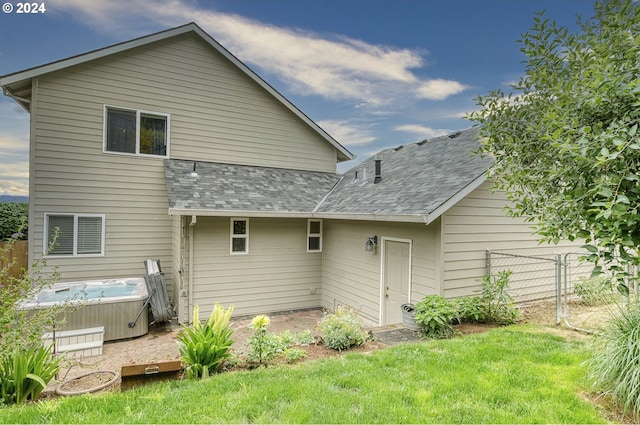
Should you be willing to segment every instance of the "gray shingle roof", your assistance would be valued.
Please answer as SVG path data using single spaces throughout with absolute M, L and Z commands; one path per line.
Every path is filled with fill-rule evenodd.
M 474 186 L 493 163 L 493 158 L 483 158 L 471 152 L 480 147 L 479 129 L 472 128 L 454 134 L 385 150 L 363 162 L 341 176 L 337 174 L 230 164 L 197 162 L 197 177 L 191 176 L 194 161 L 171 159 L 165 160 L 165 171 L 170 209 L 187 213 L 205 211 L 222 215 L 228 213 L 251 212 L 279 215 L 294 215 L 324 217 L 375 219 L 428 222 L 448 207 L 447 202 Z M 382 180 L 378 183 L 374 183 L 376 158 L 381 158 Z
M 215 163 L 200 162 L 188 160 L 168 159 L 165 163 L 165 175 L 170 209 L 181 210 L 203 210 L 223 212 L 249 212 L 310 213 L 339 180 L 339 174 L 263 167 Z M 197 176 L 191 176 L 194 163 L 197 163 Z
M 472 128 L 457 133 L 399 147 L 387 149 L 372 157 L 345 173 L 342 180 L 316 212 L 349 214 L 424 215 L 431 213 L 484 174 L 494 161 L 490 158 L 483 158 L 471 152 L 480 146 L 479 128 Z M 382 179 L 379 183 L 374 184 L 376 157 L 380 158 Z M 357 170 L 359 179 L 354 178 Z

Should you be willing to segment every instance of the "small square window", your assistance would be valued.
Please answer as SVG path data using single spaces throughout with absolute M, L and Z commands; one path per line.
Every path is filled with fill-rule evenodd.
M 322 252 L 322 220 L 313 220 L 309 219 L 307 229 L 307 252 Z
M 249 236 L 248 233 L 249 223 L 248 219 L 242 218 L 231 218 L 230 245 L 230 255 L 244 254 L 248 254 L 248 248 L 249 250 L 248 241 Z

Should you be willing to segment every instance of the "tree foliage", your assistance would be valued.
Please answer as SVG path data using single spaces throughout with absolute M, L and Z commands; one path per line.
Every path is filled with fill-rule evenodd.
M 22 225 L 27 222 L 28 212 L 28 203 L 0 202 L 0 240 L 4 240 L 10 238 L 27 240 L 27 227 Z M 21 229 L 20 233 L 15 230 L 20 228 Z
M 578 31 L 572 32 L 545 17 L 544 12 L 536 14 L 532 28 L 518 41 L 525 56 L 525 72 L 510 95 L 497 90 L 475 99 L 481 108 L 468 117 L 482 126 L 483 152 L 496 158 L 493 172 L 497 188 L 505 191 L 513 204 L 508 211 L 513 215 L 528 217 L 546 241 L 584 238 L 591 253 L 590 259 L 598 264 L 607 264 L 614 274 L 624 273 L 624 266 L 612 260 L 617 257 L 629 264 L 639 264 L 640 222 L 638 207 L 640 199 L 640 131 L 640 4 L 631 0 L 612 0 L 595 3 L 593 16 L 589 19 L 577 18 Z

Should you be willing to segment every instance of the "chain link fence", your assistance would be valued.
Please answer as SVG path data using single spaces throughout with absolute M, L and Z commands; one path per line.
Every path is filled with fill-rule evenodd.
M 591 277 L 595 265 L 583 259 L 588 253 L 583 252 L 537 253 L 510 251 L 487 251 L 487 274 L 494 277 L 501 271 L 511 270 L 509 291 L 527 318 L 542 324 L 563 324 L 572 328 L 589 332 L 595 332 L 604 325 L 612 307 L 621 297 L 609 279 L 601 277 Z

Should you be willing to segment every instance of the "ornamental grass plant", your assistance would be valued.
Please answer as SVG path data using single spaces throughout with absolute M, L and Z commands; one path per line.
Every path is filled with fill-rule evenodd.
M 589 376 L 594 389 L 613 396 L 620 402 L 625 412 L 635 415 L 636 419 L 640 417 L 640 301 L 637 297 L 633 297 L 624 302 L 614 303 L 609 321 L 602 331 L 597 334 L 591 347 L 593 355 L 587 363 L 590 372 Z

